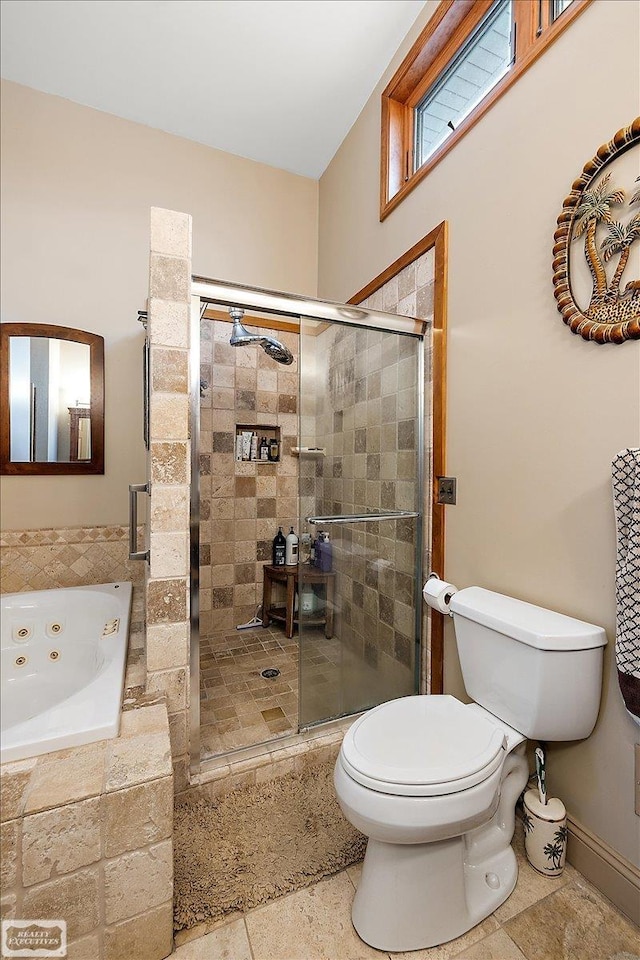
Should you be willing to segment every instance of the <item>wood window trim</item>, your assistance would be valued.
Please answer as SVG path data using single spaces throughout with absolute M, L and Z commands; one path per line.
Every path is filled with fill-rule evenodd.
M 445 506 L 438 502 L 437 478 L 446 475 L 446 421 L 447 368 L 448 236 L 448 222 L 443 221 L 351 298 L 348 303 L 358 304 L 369 297 L 400 272 L 430 249 L 434 248 L 434 309 L 432 333 L 432 457 L 431 523 L 431 569 L 439 573 L 442 578 L 445 574 Z M 444 616 L 435 610 L 429 610 L 430 638 L 430 693 L 441 694 L 444 689 Z M 421 664 L 421 681 L 424 674 L 424 664 Z
M 527 0 L 514 0 L 514 19 L 516 26 L 516 60 L 509 72 L 493 87 L 482 101 L 416 172 L 412 171 L 415 108 L 431 85 L 450 62 L 491 6 L 494 0 L 442 0 L 382 94 L 381 111 L 380 219 L 384 220 L 430 172 L 539 57 L 590 4 L 593 0 L 576 0 L 551 24 L 548 0 L 541 0 L 542 22 L 538 23 L 538 4 Z

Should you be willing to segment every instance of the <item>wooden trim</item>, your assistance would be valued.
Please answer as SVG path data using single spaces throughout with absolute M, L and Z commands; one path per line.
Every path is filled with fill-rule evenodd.
M 448 224 L 445 220 L 436 228 L 438 232 L 434 242 L 435 254 L 434 310 L 432 349 L 433 386 L 432 391 L 432 430 L 433 434 L 432 469 L 433 488 L 432 495 L 432 569 L 445 578 L 445 505 L 438 503 L 437 477 L 446 475 L 447 377 L 447 314 L 448 292 Z M 444 616 L 435 610 L 431 610 L 431 693 L 444 693 Z
M 448 0 L 442 0 L 438 7 L 382 95 L 380 221 L 384 220 L 402 201 L 439 163 L 540 56 L 590 4 L 593 0 L 577 0 L 537 37 L 535 16 L 538 7 L 529 0 L 515 0 L 515 16 L 518 27 L 516 46 L 516 62 L 508 74 L 497 84 L 420 169 L 405 176 L 403 161 L 398 162 L 399 144 L 409 138 L 413 143 L 414 107 L 481 18 L 476 12 L 482 8 L 482 16 L 488 7 L 488 0 L 456 0 L 454 5 Z M 398 130 L 398 119 L 403 115 L 403 130 Z M 398 108 L 402 106 L 406 107 L 404 116 Z
M 445 553 L 445 507 L 437 501 L 437 477 L 446 475 L 446 395 L 448 270 L 448 223 L 444 221 L 419 241 L 350 299 L 349 303 L 358 304 L 369 297 L 407 266 L 430 249 L 434 247 L 434 314 L 432 334 L 432 427 L 433 433 L 432 448 L 431 539 L 431 563 L 434 570 L 444 577 Z M 431 693 L 442 693 L 444 688 L 444 616 L 434 610 L 430 610 L 431 647 Z
M 243 318 L 243 324 L 246 326 L 257 326 L 263 329 L 270 329 L 297 334 L 300 334 L 300 324 L 294 322 L 271 319 L 267 319 L 249 314 L 245 314 Z M 214 321 L 215 320 L 229 323 L 233 322 L 227 312 L 216 310 L 208 307 L 204 312 L 203 318 Z
M 440 54 L 452 35 L 471 13 L 476 0 L 441 0 L 441 2 L 410 50 L 384 91 L 383 96 L 391 97 L 397 100 L 406 102 L 430 65 Z M 486 5 L 492 0 L 481 0 Z
M 0 328 L 0 415 L 0 475 L 104 475 L 104 339 L 99 335 L 71 328 L 49 324 L 15 323 L 1 323 Z M 90 349 L 90 386 L 91 460 L 85 461 L 33 462 L 25 461 L 15 462 L 10 459 L 9 347 L 9 340 L 11 336 L 66 340 L 87 344 Z
M 640 870 L 569 814 L 567 818 L 569 833 L 567 858 L 572 865 L 637 925 L 640 925 Z
M 468 10 L 466 15 L 450 33 L 445 43 L 434 58 L 429 62 L 405 101 L 413 110 L 460 50 L 491 8 L 494 0 L 475 0 Z

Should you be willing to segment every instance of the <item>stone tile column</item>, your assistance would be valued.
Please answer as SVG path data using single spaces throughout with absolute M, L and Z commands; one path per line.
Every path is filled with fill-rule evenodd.
M 191 273 L 191 217 L 186 214 L 152 207 L 148 319 L 148 334 L 150 345 L 150 440 L 148 475 L 151 486 L 149 521 L 150 562 L 146 580 L 147 653 L 147 691 L 166 694 L 170 726 L 175 790 L 183 790 L 188 783 L 189 755 L 189 507 L 190 485 L 189 388 L 189 341 Z

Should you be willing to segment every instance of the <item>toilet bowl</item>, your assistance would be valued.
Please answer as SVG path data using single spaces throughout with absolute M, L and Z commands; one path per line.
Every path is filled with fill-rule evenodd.
M 360 938 L 381 950 L 405 951 L 433 946 L 459 936 L 492 912 L 511 893 L 517 877 L 515 858 L 510 846 L 514 825 L 515 803 L 528 778 L 524 737 L 476 705 L 464 705 L 452 696 L 410 696 L 381 705 L 358 719 L 347 732 L 335 767 L 334 782 L 339 803 L 347 819 L 369 838 L 361 881 L 353 904 L 352 919 Z
M 515 822 L 515 804 L 527 781 L 526 739 L 565 740 L 588 737 L 596 721 L 600 696 L 603 648 L 607 638 L 602 628 L 473 586 L 457 593 L 450 601 L 463 676 L 473 703 L 467 705 L 449 695 L 427 695 L 402 698 L 382 704 L 358 718 L 346 733 L 335 767 L 334 782 L 338 800 L 345 817 L 369 838 L 361 878 L 352 908 L 353 926 L 364 941 L 382 951 L 408 951 L 432 947 L 462 935 L 493 912 L 511 894 L 517 879 L 517 864 L 511 845 Z

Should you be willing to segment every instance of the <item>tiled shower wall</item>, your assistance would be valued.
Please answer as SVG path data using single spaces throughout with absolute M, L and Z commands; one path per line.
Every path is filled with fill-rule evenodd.
M 357 514 L 380 510 L 422 511 L 424 544 L 428 543 L 430 483 L 425 483 L 425 503 L 417 503 L 418 434 L 416 421 L 419 398 L 417 340 L 392 334 L 336 326 L 311 329 L 315 336 L 303 336 L 303 359 L 315 384 L 314 394 L 302 397 L 302 444 L 324 448 L 325 456 L 301 459 L 302 484 L 313 484 L 316 504 L 303 500 L 303 515 Z M 336 632 L 350 649 L 387 678 L 390 696 L 411 692 L 413 680 L 415 585 L 415 558 L 416 520 L 403 520 L 326 527 L 332 539 L 336 577 Z M 433 315 L 433 255 L 430 251 L 408 266 L 363 303 L 372 308 L 429 320 Z M 430 477 L 431 434 L 429 409 L 425 410 L 424 477 Z M 425 340 L 425 403 L 430 403 L 430 337 Z M 428 570 L 428 554 L 425 549 L 424 562 Z
M 298 534 L 298 460 L 290 451 L 298 445 L 298 358 L 299 336 L 293 333 L 247 326 L 249 330 L 277 337 L 292 351 L 295 361 L 288 366 L 277 363 L 256 346 L 232 347 L 229 342 L 232 327 L 228 322 L 205 319 L 201 320 L 200 539 L 200 628 L 203 636 L 244 623 L 253 617 L 262 598 L 263 566 L 272 558 L 272 541 L 280 525 L 287 534 L 292 525 Z M 281 432 L 280 463 L 241 462 L 235 460 L 235 424 L 254 425 L 260 439 L 260 425 L 279 427 Z
M 422 451 L 424 477 L 422 502 L 415 507 L 422 512 L 422 568 L 425 578 L 431 567 L 430 547 L 431 541 L 431 517 L 433 469 L 433 435 L 432 412 L 433 387 L 432 360 L 432 340 L 434 316 L 435 272 L 435 251 L 432 247 L 401 270 L 363 302 L 364 306 L 426 321 L 429 325 L 424 340 L 424 443 Z M 428 609 L 418 596 L 422 616 L 421 631 L 423 650 L 420 683 L 422 692 L 429 692 L 431 688 L 430 667 L 430 625 Z M 404 478 L 400 475 L 407 466 L 399 449 L 398 460 L 400 486 Z M 396 509 L 408 509 L 402 505 L 404 496 L 400 490 L 400 496 L 396 495 Z M 400 424 L 403 405 L 399 402 L 398 408 Z M 399 390 L 403 382 L 399 377 Z

